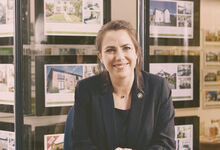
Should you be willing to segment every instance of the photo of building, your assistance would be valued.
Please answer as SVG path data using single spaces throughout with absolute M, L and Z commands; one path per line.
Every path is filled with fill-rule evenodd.
M 163 1 L 151 1 L 150 10 L 150 24 L 153 26 L 176 26 L 176 4 L 175 2 Z
M 59 23 L 66 22 L 82 22 L 82 0 L 45 0 L 45 4 L 46 18 L 46 22 L 49 23 Z

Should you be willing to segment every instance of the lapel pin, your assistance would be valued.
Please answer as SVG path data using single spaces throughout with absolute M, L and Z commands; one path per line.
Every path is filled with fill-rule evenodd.
M 143 98 L 143 94 L 139 92 L 137 95 L 137 96 L 139 99 Z

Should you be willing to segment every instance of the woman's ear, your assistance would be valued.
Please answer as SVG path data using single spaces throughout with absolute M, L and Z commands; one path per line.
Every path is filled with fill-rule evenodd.
M 101 63 L 102 63 L 102 57 L 100 52 L 98 50 L 97 55 L 98 57 Z

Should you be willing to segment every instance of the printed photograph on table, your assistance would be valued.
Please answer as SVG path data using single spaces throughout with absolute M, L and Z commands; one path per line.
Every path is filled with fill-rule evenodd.
M 51 134 L 47 135 L 44 135 L 44 150 L 62 150 L 64 145 L 64 134 Z
M 36 103 L 35 101 L 36 109 L 36 115 L 56 115 L 67 114 L 72 105 L 74 105 L 74 99 L 75 87 L 78 81 L 84 78 L 97 74 L 98 70 L 97 60 L 97 56 L 93 55 L 69 55 L 61 56 L 56 55 L 52 56 L 37 56 L 35 57 L 36 87 Z
M 204 106 L 208 108 L 211 107 L 220 107 L 220 89 L 218 88 L 214 88 L 210 89 L 206 89 L 203 91 L 204 95 Z
M 176 146 L 176 150 L 198 150 L 199 148 L 199 117 L 197 116 L 188 116 L 186 117 L 175 117 L 175 136 Z
M 14 123 L 2 122 L 0 122 L 0 149 L 3 150 L 15 150 L 15 138 Z M 23 146 L 24 150 L 30 150 L 31 148 L 31 126 L 27 125 L 24 125 L 23 130 L 24 130 L 23 134 L 24 132 L 23 138 L 24 136 L 24 144 Z
M 63 150 L 64 140 L 64 133 L 65 123 L 59 123 L 55 124 L 46 126 L 39 126 L 35 127 L 35 140 L 34 149 L 39 150 Z
M 220 69 L 208 69 L 203 71 L 204 73 L 203 72 L 204 76 L 204 81 L 205 85 L 220 85 Z
M 153 55 L 150 56 L 149 72 L 167 79 L 169 84 L 169 86 L 172 91 L 172 93 L 171 97 L 173 101 L 175 108 L 194 107 L 198 107 L 199 105 L 199 89 L 198 91 L 199 85 L 199 56 L 187 56 L 188 58 L 186 59 L 182 56 L 171 56 L 161 55 L 159 56 Z
M 51 64 L 49 65 L 47 64 L 43 67 L 45 67 L 45 107 L 51 107 L 68 106 L 72 106 L 74 103 L 74 99 L 75 87 L 78 81 L 84 78 L 84 77 L 88 77 L 94 75 L 98 73 L 98 68 L 97 64 L 74 64 L 76 65 L 70 64 Z
M 184 41 L 188 40 L 188 45 L 199 45 L 199 29 L 197 29 L 199 25 L 199 9 L 200 2 L 195 0 L 184 0 L 180 1 L 176 0 L 150 0 L 149 20 L 150 28 L 149 30 L 150 34 L 150 44 L 153 45 L 175 45 L 180 46 L 186 44 Z
M 205 56 L 205 65 L 220 65 L 220 50 L 206 50 L 205 53 L 204 58 Z

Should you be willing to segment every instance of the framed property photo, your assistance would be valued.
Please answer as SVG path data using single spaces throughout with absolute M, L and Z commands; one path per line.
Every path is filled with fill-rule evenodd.
M 205 30 L 205 38 L 204 42 L 205 40 L 205 44 L 210 45 L 220 45 L 220 30 L 213 30 L 215 31 L 211 30 Z
M 13 56 L 9 55 L 3 55 L 5 56 L 0 56 L 0 112 L 4 112 L 13 113 L 14 111 L 15 91 L 15 87 L 14 83 L 15 77 L 14 67 L 13 60 L 14 59 Z M 30 90 L 30 72 L 29 74 L 30 65 L 29 67 L 30 57 L 26 56 L 24 56 L 23 66 L 24 78 L 27 79 L 28 79 L 28 81 L 24 81 L 23 98 L 24 96 L 23 101 L 25 106 L 23 111 L 24 111 L 25 114 L 30 114 L 31 112 Z
M 34 146 L 36 150 L 50 150 L 55 149 L 53 150 L 63 149 L 64 141 L 64 133 L 65 123 L 60 123 L 58 124 L 51 125 L 45 126 L 40 126 L 35 128 L 35 142 Z
M 15 148 L 15 138 L 14 123 L 2 122 L 0 122 L 0 148 L 3 150 L 14 150 Z M 31 135 L 32 137 L 31 126 L 29 125 L 24 125 L 23 130 L 24 135 L 23 133 L 24 140 L 24 144 L 23 146 L 24 150 L 30 150 L 32 148 L 31 145 Z
M 203 103 L 204 101 L 204 106 L 205 108 L 220 107 L 220 89 L 218 88 L 211 88 L 209 89 L 204 89 L 203 91 L 204 99 Z
M 103 24 L 110 21 L 110 0 L 39 0 L 35 1 L 36 13 L 35 12 L 36 23 L 36 27 L 39 31 L 39 41 L 37 41 L 41 43 L 52 44 L 94 44 L 94 40 L 96 35 Z
M 13 45 L 14 29 L 15 23 L 14 25 L 15 11 L 14 13 L 15 1 L 13 0 L 1 0 L 0 3 L 0 45 Z M 30 18 L 29 14 L 30 10 L 30 3 L 28 0 L 24 0 L 23 2 L 22 9 L 22 19 L 23 29 L 22 27 L 23 33 L 23 42 L 24 44 L 28 44 L 30 40 Z
M 96 64 L 46 64 L 44 65 L 45 79 L 45 107 L 53 107 L 68 106 L 72 106 L 74 103 L 74 95 L 75 87 L 78 81 L 86 77 L 88 77 L 94 75 L 98 73 L 98 65 Z
M 203 71 L 203 76 L 205 86 L 206 85 L 220 85 L 220 69 L 207 69 Z
M 150 44 L 153 45 L 160 45 L 185 46 L 183 45 L 192 46 L 199 46 L 200 44 L 200 32 L 198 27 L 200 26 L 200 22 L 199 18 L 200 14 L 200 1 L 198 0 L 150 0 L 149 22 L 149 26 Z
M 172 92 L 171 98 L 172 98 L 175 108 L 195 107 L 199 107 L 199 75 L 200 77 L 199 68 L 199 60 L 200 62 L 199 56 L 166 56 L 162 55 L 158 56 L 154 55 L 151 55 L 150 58 L 150 65 L 149 63 L 150 70 L 149 72 L 165 78 L 168 80 L 169 86 L 171 88 Z
M 88 56 L 84 55 L 80 57 L 76 55 L 69 55 L 65 56 L 37 56 L 36 59 L 36 115 L 52 115 L 67 114 L 71 106 L 74 105 L 74 99 L 75 87 L 78 81 L 84 78 L 94 75 L 98 73 L 97 56 Z M 78 63 L 79 60 L 83 62 Z
M 199 117 L 197 116 L 190 116 L 186 117 L 175 117 L 175 134 L 176 146 L 176 150 L 188 149 L 193 150 L 198 150 L 199 148 L 199 130 L 200 132 L 199 125 Z
M 216 49 L 217 50 L 214 49 L 212 50 L 206 50 L 204 55 L 205 59 L 204 57 L 205 63 L 205 65 L 210 66 L 208 65 L 212 66 L 216 66 L 220 65 L 220 50 Z

